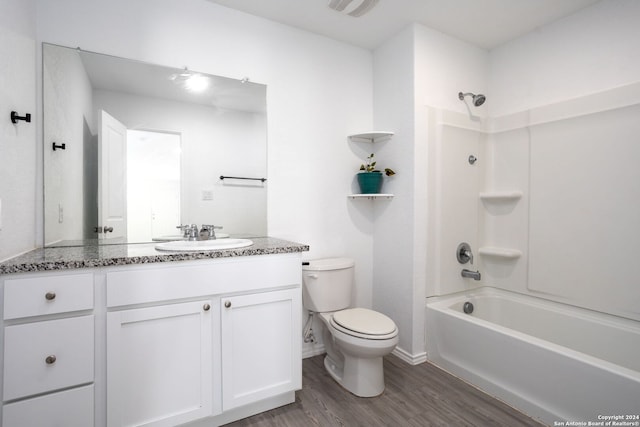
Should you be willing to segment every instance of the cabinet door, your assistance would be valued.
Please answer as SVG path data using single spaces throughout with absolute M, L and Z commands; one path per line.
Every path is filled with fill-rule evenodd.
M 301 388 L 301 303 L 300 288 L 293 289 L 221 298 L 222 376 L 223 410 L 227 410 L 263 399 Z
M 212 300 L 201 301 L 111 312 L 107 314 L 107 426 L 172 426 L 211 415 L 212 411 L 212 340 Z

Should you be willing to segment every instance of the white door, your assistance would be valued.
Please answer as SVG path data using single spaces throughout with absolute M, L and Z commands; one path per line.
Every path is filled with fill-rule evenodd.
M 299 288 L 287 290 L 221 298 L 222 374 L 223 411 L 295 390 L 301 388 L 301 296 Z
M 98 141 L 98 161 L 99 165 L 98 182 L 98 239 L 125 238 L 127 233 L 126 204 L 127 199 L 126 186 L 126 127 L 117 120 L 104 111 L 101 111 Z
M 107 313 L 107 423 L 108 427 L 121 426 L 173 426 L 212 415 L 213 401 L 212 378 L 213 373 L 212 336 L 213 312 L 210 299 L 192 302 L 112 312 Z

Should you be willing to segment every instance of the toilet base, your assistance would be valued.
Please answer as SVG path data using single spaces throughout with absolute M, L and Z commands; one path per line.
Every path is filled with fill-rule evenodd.
M 383 361 L 383 357 L 365 358 L 355 358 L 345 355 L 344 364 L 336 363 L 328 354 L 324 359 L 325 368 L 331 377 L 346 390 L 359 397 L 375 397 L 380 395 L 384 392 L 385 386 L 384 382 Z

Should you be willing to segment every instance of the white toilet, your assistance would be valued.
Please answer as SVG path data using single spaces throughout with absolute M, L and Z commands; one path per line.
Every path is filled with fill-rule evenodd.
M 398 344 L 398 330 L 392 319 L 378 312 L 362 308 L 349 308 L 352 290 L 354 260 L 346 258 L 332 258 L 309 261 L 308 265 L 303 265 L 303 304 L 306 309 L 319 315 L 323 324 L 323 340 L 327 354 L 324 360 L 325 367 L 331 376 L 346 389 L 357 396 L 364 397 L 379 396 L 384 390 L 383 356 L 389 354 Z

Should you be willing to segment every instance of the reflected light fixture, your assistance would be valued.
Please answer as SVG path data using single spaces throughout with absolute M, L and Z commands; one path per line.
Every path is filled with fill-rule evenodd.
M 379 0 L 356 0 L 355 4 L 351 5 L 355 0 L 330 0 L 328 5 L 330 8 L 339 12 L 345 13 L 353 17 L 359 17 L 367 13 L 376 6 Z
M 182 72 L 174 74 L 169 77 L 174 83 L 183 85 L 188 91 L 193 92 L 201 92 L 207 89 L 209 85 L 209 78 L 201 74 L 190 72 L 186 67 Z

